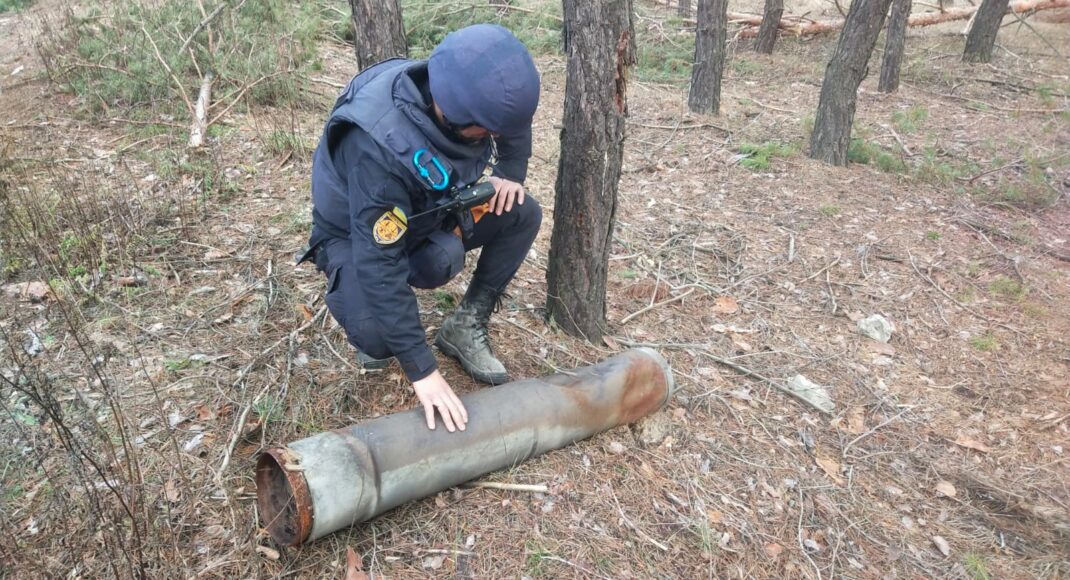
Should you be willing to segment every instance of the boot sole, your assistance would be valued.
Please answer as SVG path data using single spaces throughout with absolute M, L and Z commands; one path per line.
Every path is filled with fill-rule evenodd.
M 449 356 L 458 360 L 466 372 L 475 379 L 481 382 L 493 385 L 498 385 L 506 383 L 510 381 L 510 377 L 507 373 L 499 375 L 490 375 L 473 371 L 471 362 L 464 357 L 459 349 L 440 336 L 436 336 L 435 345 L 440 351 Z

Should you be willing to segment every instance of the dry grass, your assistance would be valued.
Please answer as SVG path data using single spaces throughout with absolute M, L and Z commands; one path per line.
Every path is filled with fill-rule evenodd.
M 864 165 L 833 169 L 792 153 L 755 172 L 736 164 L 739 143 L 805 143 L 807 112 L 814 109 L 829 39 L 783 42 L 771 58 L 735 50 L 719 119 L 688 116 L 684 86 L 639 81 L 630 87 L 631 124 L 609 287 L 609 322 L 615 342 L 659 344 L 675 370 L 682 393 L 658 419 L 669 423 L 668 438 L 647 445 L 623 427 L 493 476 L 494 480 L 549 484 L 549 494 L 453 489 L 273 559 L 255 549 L 274 546 L 257 525 L 251 467 L 259 448 L 416 405 L 397 369 L 361 375 L 351 367 L 343 333 L 321 313 L 322 278 L 290 258 L 308 235 L 308 163 L 300 144 L 314 142 L 324 110 L 266 110 L 232 114 L 202 158 L 183 152 L 181 130 L 147 138 L 135 125 L 82 120 L 67 114 L 71 99 L 39 80 L 5 88 L 1 98 L 4 283 L 48 280 L 59 297 L 39 305 L 1 293 L 0 524 L 7 538 L 0 559 L 13 576 L 342 577 L 347 545 L 376 577 L 874 577 L 1057 578 L 1070 575 L 1068 436 L 1070 432 L 1069 262 L 1070 205 L 1067 200 L 1070 130 L 1064 113 L 1007 113 L 1005 109 L 1066 109 L 1065 98 L 968 80 L 987 75 L 1018 84 L 1057 84 L 1066 66 L 1026 29 L 1007 27 L 999 38 L 1006 48 L 992 67 L 962 67 L 955 58 L 962 39 L 933 31 L 909 38 L 905 87 L 895 95 L 878 95 L 868 80 L 859 99 L 859 136 L 903 157 L 902 173 Z M 585 344 L 547 329 L 541 317 L 564 74 L 560 58 L 541 58 L 545 89 L 528 189 L 545 205 L 546 225 L 510 292 L 514 298 L 493 326 L 494 343 L 515 376 L 539 375 L 600 360 L 618 348 Z M 798 373 L 829 387 L 837 412 L 828 418 L 715 361 L 715 356 L 779 381 Z M 880 312 L 897 325 L 890 346 L 876 345 L 858 335 L 852 318 Z M 342 83 L 352 70 L 346 46 L 323 45 L 324 77 Z M 1024 203 L 998 195 L 1009 181 L 1060 193 L 1047 204 Z M 440 294 L 420 294 L 428 330 L 441 322 Z M 463 391 L 477 388 L 452 361 L 442 361 L 447 377 Z M 621 324 L 626 315 L 690 290 L 692 294 Z M 902 130 L 903 111 L 927 110 L 910 132 Z M 22 349 L 31 328 L 44 349 L 32 357 Z M 1067 37 L 1057 25 L 1033 24 L 1052 39 Z M 672 10 L 643 5 L 647 20 Z M 458 297 L 465 286 L 461 279 L 443 289 Z M 332 87 L 316 84 L 326 108 Z M 730 130 L 688 129 L 706 121 Z M 934 536 L 948 542 L 949 556 L 939 552 Z

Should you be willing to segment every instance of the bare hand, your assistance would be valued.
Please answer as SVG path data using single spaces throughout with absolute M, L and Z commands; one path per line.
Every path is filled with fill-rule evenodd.
M 525 192 L 523 184 L 501 178 L 492 176 L 487 179 L 495 188 L 495 194 L 489 201 L 489 207 L 491 212 L 500 215 L 504 212 L 509 212 L 513 208 L 514 202 L 520 205 L 524 203 Z
M 449 432 L 454 432 L 456 428 L 465 430 L 468 418 L 466 410 L 461 402 L 439 371 L 435 370 L 432 374 L 413 383 L 414 390 L 424 409 L 428 428 L 434 430 L 436 425 L 434 415 L 436 408 L 442 417 L 443 422 Z

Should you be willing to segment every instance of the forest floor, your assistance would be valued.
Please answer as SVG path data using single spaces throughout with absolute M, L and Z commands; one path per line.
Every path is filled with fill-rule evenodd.
M 877 93 L 878 49 L 859 95 L 851 166 L 831 168 L 804 155 L 825 65 L 837 37 L 783 38 L 772 56 L 754 54 L 746 41 L 732 42 L 719 117 L 688 114 L 686 78 L 641 74 L 630 82 L 628 134 L 609 277 L 607 345 L 593 345 L 553 330 L 542 317 L 565 76 L 562 56 L 539 56 L 544 86 L 527 189 L 544 207 L 544 228 L 492 325 L 492 341 L 514 377 L 539 376 L 596 362 L 636 343 L 660 349 L 673 368 L 679 392 L 666 409 L 635 427 L 618 428 L 486 478 L 497 481 L 547 484 L 549 493 L 452 489 L 297 549 L 277 547 L 258 525 L 252 472 L 262 448 L 417 405 L 399 369 L 359 373 L 343 333 L 323 311 L 321 274 L 292 260 L 309 234 L 309 155 L 336 89 L 354 73 L 351 50 L 339 41 L 320 44 L 323 67 L 307 85 L 317 107 L 236 107 L 219 121 L 204 152 L 186 151 L 184 130 L 150 133 L 134 121 L 81 114 L 85 101 L 48 80 L 33 41 L 38 5 L 17 16 L 0 14 L 0 177 L 5 217 L 33 227 L 2 234 L 23 256 L 4 255 L 0 294 L 0 525 L 0 577 L 125 577 L 141 566 L 149 577 L 343 577 L 350 546 L 373 577 L 688 578 L 1058 578 L 1070 576 L 1070 87 L 1066 56 L 1070 27 L 1039 19 L 1002 28 L 992 65 L 962 65 L 962 22 L 910 32 L 900 91 Z M 418 293 L 429 336 L 463 293 L 474 259 L 463 274 L 441 290 Z M 800 374 L 825 387 L 836 407 L 829 416 L 785 396 L 775 387 Z M 671 44 L 690 31 L 673 32 L 669 8 L 639 3 L 641 35 Z M 863 337 L 856 321 L 878 313 L 895 325 L 888 344 Z M 441 354 L 444 375 L 463 393 L 481 388 Z M 724 361 L 768 379 L 745 376 Z M 665 300 L 624 324 L 621 319 Z

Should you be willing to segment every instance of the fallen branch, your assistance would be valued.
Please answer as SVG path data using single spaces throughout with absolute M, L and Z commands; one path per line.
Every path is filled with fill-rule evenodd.
M 648 306 L 627 316 L 621 320 L 621 324 L 625 324 L 637 317 L 649 311 L 664 305 L 681 300 L 692 293 L 695 288 L 691 288 L 686 292 L 679 295 Z
M 229 443 L 225 449 L 222 461 L 214 476 L 214 480 L 219 489 L 226 493 L 226 489 L 223 480 L 223 475 L 229 465 L 235 449 L 242 435 L 242 429 L 245 424 L 249 414 L 273 383 L 269 382 L 261 389 L 251 402 L 245 406 L 236 423 L 237 427 L 235 428 Z M 313 325 L 327 310 L 327 306 L 322 306 L 311 318 L 288 334 L 260 352 L 253 360 L 240 369 L 237 379 L 232 383 L 232 387 L 236 387 L 241 384 L 251 370 L 269 354 L 284 343 L 294 341 L 299 334 Z
M 910 263 L 915 272 L 947 299 L 971 315 L 990 324 L 996 325 L 1011 331 L 1025 337 L 1025 333 L 1006 324 L 992 319 L 972 309 L 952 296 L 929 276 L 921 271 L 917 265 L 912 255 L 908 252 Z
M 784 16 L 777 27 L 784 31 L 798 36 L 813 35 L 831 32 L 841 29 L 846 21 L 820 21 L 804 23 L 800 17 L 792 16 Z M 928 26 L 957 20 L 968 20 L 976 13 L 978 6 L 958 9 L 952 9 L 941 12 L 932 12 L 913 15 L 908 19 L 908 27 Z M 1011 14 L 1018 14 L 1060 8 L 1070 7 L 1070 0 L 1020 0 L 1009 5 L 1007 12 Z M 740 38 L 756 38 L 762 18 L 748 15 L 730 15 L 731 20 L 750 27 L 740 32 Z
M 492 489 L 514 491 L 538 492 L 547 493 L 549 490 L 546 485 L 538 484 L 518 484 L 484 481 L 468 482 L 462 487 Z
M 204 75 L 196 104 L 194 110 L 193 124 L 190 132 L 189 147 L 193 148 L 197 148 L 203 145 L 205 134 L 207 130 L 207 112 L 210 101 L 211 86 L 213 78 L 211 70 Z
M 784 394 L 797 400 L 825 415 L 831 415 L 828 411 L 817 406 L 798 393 L 788 388 L 776 381 L 721 357 L 714 355 L 707 349 L 707 345 L 695 343 L 657 343 L 637 342 L 618 337 L 613 337 L 616 341 L 627 346 L 672 349 L 692 349 L 713 361 L 745 375 L 762 381 Z
M 209 24 L 218 16 L 227 5 L 225 1 L 219 5 L 198 24 L 187 38 L 178 52 L 179 54 L 184 53 L 186 49 L 195 37 Z
M 155 41 L 142 24 L 141 30 L 153 48 L 157 59 L 168 74 L 178 89 L 183 100 L 191 116 L 194 115 L 194 108 L 183 85 L 161 54 Z

